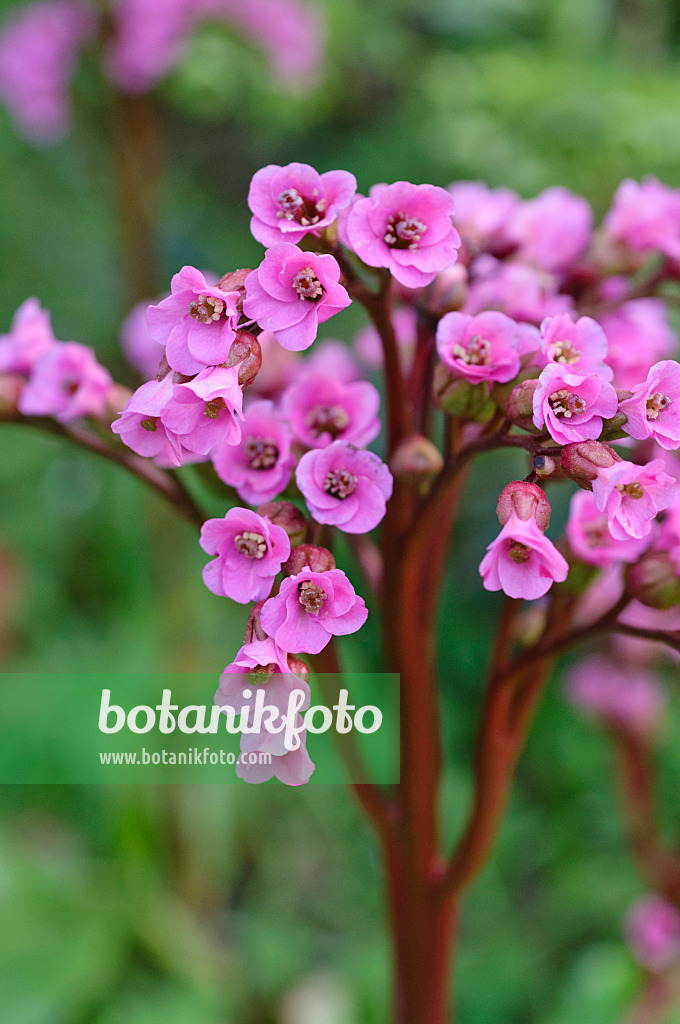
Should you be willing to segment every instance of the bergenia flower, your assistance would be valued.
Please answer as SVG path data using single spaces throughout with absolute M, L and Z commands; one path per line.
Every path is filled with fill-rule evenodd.
M 680 956 L 680 910 L 664 896 L 652 894 L 642 898 L 632 905 L 626 916 L 625 929 L 628 942 L 635 957 L 642 966 L 654 972 L 664 971 L 675 963 Z
M 378 414 L 380 399 L 378 390 L 368 382 L 360 381 L 344 384 L 325 373 L 310 372 L 303 374 L 286 389 L 281 400 L 281 413 L 289 421 L 297 439 L 308 447 L 323 448 L 335 440 L 349 441 L 358 446 L 368 445 L 378 434 L 380 429 Z
M 255 506 L 272 500 L 285 489 L 289 481 L 295 462 L 292 452 L 293 435 L 289 425 L 277 414 L 271 401 L 262 400 L 251 403 L 247 406 L 241 427 L 241 441 L 236 445 L 222 445 L 211 453 L 212 462 L 218 475 L 223 481 L 236 489 L 241 499 Z
M 320 523 L 335 525 L 346 533 L 365 533 L 373 529 L 383 518 L 386 510 L 386 502 L 392 495 L 393 481 L 390 471 L 377 455 L 340 440 L 323 449 L 312 450 L 302 456 L 296 472 L 296 480 L 313 518 Z
M 342 570 L 332 569 L 325 572 L 315 572 L 306 568 L 298 574 L 282 580 L 279 594 L 266 601 L 261 612 L 262 627 L 284 649 L 293 653 L 318 653 L 327 645 L 332 635 L 344 635 L 354 633 L 365 623 L 368 613 L 364 600 L 356 594 L 352 585 Z
M 559 314 L 573 308 L 572 296 L 560 293 L 558 289 L 559 283 L 556 277 L 538 268 L 520 263 L 497 260 L 486 254 L 474 261 L 474 274 L 469 285 L 463 312 L 473 315 L 491 309 L 501 311 L 515 320 L 540 324 L 545 317 Z
M 447 269 L 456 259 L 461 242 L 458 233 L 453 226 L 454 205 L 451 195 L 444 189 L 431 185 L 417 185 L 402 181 L 387 185 L 375 185 L 370 191 L 368 198 L 362 197 L 354 202 L 347 217 L 346 238 L 349 245 L 368 266 L 388 268 L 395 279 L 407 288 L 420 288 L 432 282 L 437 272 Z
M 181 57 L 183 46 L 193 26 L 194 1 L 183 0 L 114 0 L 112 29 L 105 56 L 105 69 L 110 80 L 124 92 L 136 94 L 147 92 L 172 69 Z
M 147 318 L 148 300 L 136 304 L 123 321 L 120 330 L 120 343 L 126 358 L 130 365 L 137 369 L 143 380 L 155 378 L 163 355 L 163 349 L 149 332 Z
M 261 265 L 245 279 L 246 296 L 243 303 L 244 314 L 253 319 L 264 329 L 274 333 L 278 342 L 285 348 L 296 351 L 308 348 L 316 338 L 318 326 L 350 304 L 351 300 L 345 288 L 339 284 L 340 268 L 332 255 L 320 255 L 300 250 L 294 245 L 283 242 L 268 249 Z
M 606 381 L 612 381 L 613 369 L 606 363 L 608 344 L 606 336 L 601 326 L 590 317 L 580 317 L 574 322 L 569 314 L 564 313 L 545 319 L 541 325 L 541 352 L 544 361 L 542 365 L 553 363 L 561 364 L 569 372 L 585 376 L 592 374 L 597 374 Z
M 236 417 L 242 417 L 243 390 L 238 381 L 238 366 L 228 367 L 217 366 L 205 369 L 190 381 L 175 385 L 171 400 L 163 411 L 162 418 L 165 426 L 178 437 L 184 447 L 200 455 L 206 455 L 222 444 L 235 445 L 240 441 L 241 429 Z
M 653 176 L 647 176 L 640 184 L 628 178 L 622 182 L 615 195 L 612 206 L 604 220 L 604 226 L 610 238 L 642 253 L 659 251 L 676 260 L 680 259 L 680 190 L 668 187 Z
M 680 364 L 673 360 L 664 360 L 654 364 L 648 372 L 646 382 L 634 387 L 632 397 L 621 402 L 620 409 L 629 418 L 624 428 L 631 437 L 641 440 L 651 437 L 666 450 L 676 450 L 680 445 Z
M 112 425 L 112 431 L 120 436 L 122 441 L 137 454 L 147 457 L 158 457 L 172 466 L 181 466 L 183 450 L 177 435 L 164 424 L 162 416 L 172 398 L 174 390 L 173 375 L 168 373 L 161 381 L 154 380 L 145 383 L 135 391 L 126 404 L 119 418 Z
M 592 482 L 593 494 L 597 508 L 607 516 L 610 531 L 614 538 L 621 540 L 631 537 L 640 538 L 647 536 L 657 513 L 671 506 L 675 500 L 677 489 L 676 481 L 663 471 L 663 460 L 656 459 L 643 466 L 624 461 L 614 462 L 611 466 L 600 468 L 597 476 Z
M 553 439 L 559 444 L 599 438 L 603 428 L 603 419 L 614 417 L 618 408 L 618 401 L 615 389 L 597 374 L 591 374 L 584 376 L 568 372 L 561 363 L 549 363 L 541 373 L 533 398 L 533 422 L 538 429 L 546 427 Z
M 578 662 L 569 675 L 567 682 L 567 693 L 572 702 L 584 712 L 592 717 L 643 735 L 651 732 L 658 723 L 666 702 L 665 692 L 657 676 L 637 665 L 631 666 L 622 664 L 600 655 L 595 655 Z
M 296 244 L 309 233 L 316 235 L 336 219 L 338 211 L 348 206 L 357 189 L 356 179 L 351 173 L 340 170 L 320 174 L 307 164 L 292 163 L 285 166 L 269 165 L 257 171 L 251 182 L 248 197 L 248 204 L 252 212 L 251 231 L 256 240 L 266 246 L 273 246 L 283 241 Z
M 535 197 L 519 204 L 508 230 L 518 246 L 517 258 L 553 273 L 566 271 L 586 249 L 590 240 L 592 225 L 592 212 L 586 200 L 563 187 L 551 187 Z
M 568 563 L 545 535 L 534 518 L 523 520 L 513 513 L 503 527 L 499 535 L 487 548 L 487 552 L 479 566 L 484 588 L 491 591 L 501 590 L 509 597 L 531 600 L 541 597 L 548 591 L 554 582 L 564 582 L 568 573 Z
M 14 315 L 9 334 L 0 334 L 0 372 L 23 374 L 28 376 L 37 361 L 56 341 L 52 331 L 49 312 L 41 308 L 39 301 L 33 297 L 23 302 Z
M 520 370 L 519 333 L 516 323 L 501 312 L 489 311 L 473 317 L 459 312 L 451 312 L 444 315 L 437 326 L 436 337 L 437 352 L 444 363 L 455 376 L 462 377 L 474 384 L 486 381 L 506 383 L 514 378 Z
M 342 384 L 348 384 L 357 381 L 361 376 L 361 371 L 352 351 L 345 342 L 338 339 L 329 338 L 317 343 L 314 347 L 304 363 L 304 371 L 321 373 L 333 378 Z
M 98 363 L 93 351 L 86 346 L 73 342 L 64 343 L 54 342 L 34 364 L 28 381 L 23 389 L 18 402 L 18 410 L 25 416 L 53 416 L 62 423 L 83 416 L 101 417 L 105 410 L 107 398 L 113 382 L 107 370 Z
M 238 315 L 236 304 L 240 296 L 238 291 L 224 291 L 216 285 L 209 285 L 201 272 L 190 266 L 186 266 L 172 278 L 171 295 L 147 309 L 147 324 L 152 338 L 166 346 L 166 355 L 169 365 L 178 372 L 187 375 L 198 374 L 208 366 L 216 366 L 226 361 L 235 335 L 235 325 Z
M 649 545 L 652 539 L 651 535 L 635 538 L 627 536 L 618 539 L 611 534 L 607 515 L 598 509 L 593 493 L 580 489 L 572 496 L 566 532 L 571 549 L 578 558 L 590 565 L 603 568 L 617 561 L 629 563 L 636 561 Z
M 480 251 L 496 252 L 511 248 L 513 243 L 508 229 L 520 201 L 518 195 L 510 189 L 502 188 L 490 188 L 482 181 L 458 181 L 448 186 L 447 190 L 453 198 L 455 207 L 454 224 L 466 245 L 471 246 Z
M 650 364 L 672 355 L 677 348 L 677 338 L 668 321 L 667 309 L 663 301 L 656 298 L 642 298 L 625 302 L 617 308 L 601 314 L 598 319 L 608 340 L 607 363 L 613 367 L 615 387 L 628 390 L 645 378 Z
M 285 531 L 251 510 L 242 508 L 231 508 L 223 519 L 207 519 L 201 530 L 200 544 L 204 551 L 217 557 L 206 565 L 203 571 L 203 579 L 206 585 L 213 593 L 231 598 L 240 603 L 263 600 L 270 594 L 274 580 L 290 553 L 290 541 Z

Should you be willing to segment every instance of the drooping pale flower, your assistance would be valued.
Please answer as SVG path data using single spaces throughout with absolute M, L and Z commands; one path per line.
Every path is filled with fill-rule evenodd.
M 516 376 L 520 368 L 520 336 L 517 324 L 503 313 L 490 311 L 473 317 L 457 312 L 447 313 L 438 323 L 436 334 L 437 351 L 441 359 L 454 375 L 461 377 L 474 384 L 486 381 L 506 383 Z
M 586 200 L 563 187 L 552 187 L 530 200 L 520 203 L 508 230 L 518 245 L 517 258 L 552 273 L 566 271 L 588 247 L 592 229 L 592 212 Z
M 292 163 L 285 166 L 269 165 L 257 171 L 251 182 L 247 202 L 252 212 L 251 231 L 256 240 L 266 246 L 273 246 L 284 241 L 296 244 L 308 233 L 318 235 L 320 231 L 334 222 L 339 210 L 348 206 L 356 190 L 356 179 L 351 173 L 340 170 L 320 174 L 307 164 Z
M 312 450 L 302 456 L 296 472 L 296 480 L 313 518 L 318 522 L 334 525 L 346 533 L 365 533 L 373 529 L 385 515 L 387 500 L 391 497 L 393 485 L 392 476 L 387 466 L 374 454 L 339 439 L 323 449 Z
M 14 315 L 9 333 L 0 335 L 0 372 L 21 374 L 28 376 L 37 361 L 56 341 L 52 331 L 49 312 L 41 308 L 39 301 L 33 297 L 23 302 Z
M 237 776 L 247 783 L 254 784 L 263 783 L 274 777 L 284 784 L 291 786 L 303 785 L 308 782 L 315 768 L 306 748 L 306 730 L 300 734 L 301 743 L 299 747 L 278 756 L 274 755 L 267 759 L 258 759 L 259 751 L 243 752 L 236 764 L 235 771 Z
M 680 445 L 680 364 L 673 360 L 664 360 L 654 364 L 648 372 L 646 382 L 634 387 L 632 397 L 621 402 L 620 409 L 629 418 L 624 428 L 631 437 L 641 440 L 651 437 L 666 450 L 676 450 Z
M 163 354 L 163 350 L 159 344 L 149 333 L 146 314 L 149 304 L 146 300 L 136 304 L 123 321 L 120 331 L 120 340 L 123 351 L 128 362 L 137 369 L 143 379 L 148 380 L 156 376 Z
M 174 390 L 173 375 L 169 374 L 160 381 L 155 380 L 147 382 L 135 391 L 125 406 L 119 418 L 112 425 L 112 431 L 120 436 L 122 441 L 137 454 L 147 457 L 159 457 L 172 466 L 182 465 L 182 447 L 177 435 L 164 424 L 162 416 L 172 398 Z
M 53 416 L 62 423 L 83 416 L 102 417 L 113 381 L 107 370 L 98 363 L 92 350 L 75 342 L 54 342 L 34 364 L 29 378 L 19 398 L 18 408 L 23 416 Z
M 202 526 L 200 544 L 204 551 L 217 557 L 206 565 L 203 571 L 203 579 L 206 585 L 213 593 L 231 598 L 240 603 L 263 600 L 270 594 L 275 577 L 290 554 L 290 541 L 285 531 L 251 510 L 242 508 L 231 508 L 223 519 L 208 519 Z
M 651 364 L 672 355 L 677 348 L 677 339 L 668 322 L 667 308 L 662 300 L 655 298 L 643 298 L 621 303 L 617 308 L 601 314 L 598 318 L 609 343 L 607 362 L 613 367 L 615 387 L 628 390 L 645 378 Z
M 641 898 L 633 904 L 626 915 L 625 928 L 627 939 L 634 956 L 643 967 L 655 972 L 663 971 L 672 966 L 680 956 L 680 911 L 664 896 L 653 894 Z
M 342 570 L 334 569 L 317 573 L 305 567 L 299 574 L 285 578 L 281 584 L 279 594 L 266 601 L 261 612 L 262 627 L 284 649 L 293 653 L 319 653 L 328 643 L 332 635 L 344 635 L 356 632 L 365 623 L 368 613 L 364 600 L 356 594 L 352 585 Z
M 603 430 L 603 419 L 614 417 L 618 408 L 618 401 L 615 389 L 597 374 L 581 375 L 568 372 L 561 363 L 549 363 L 541 373 L 533 397 L 533 422 L 538 429 L 546 427 L 553 439 L 559 444 L 598 438 Z
M 456 259 L 461 242 L 458 233 L 453 226 L 454 205 L 451 195 L 444 189 L 431 185 L 418 185 L 400 181 L 389 185 L 376 185 L 371 188 L 368 198 L 362 197 L 354 202 L 347 217 L 346 234 L 348 244 L 368 266 L 388 268 L 395 279 L 407 288 L 420 288 L 432 282 L 437 272 L 447 269 Z
M 447 190 L 453 198 L 455 210 L 454 223 L 465 244 L 473 247 L 479 251 L 497 252 L 509 249 L 513 244 L 509 231 L 513 216 L 519 204 L 519 196 L 508 188 L 489 188 L 483 181 L 457 181 L 448 186 Z
M 241 499 L 255 506 L 272 500 L 287 487 L 295 462 L 291 449 L 293 437 L 290 427 L 276 411 L 272 401 L 260 400 L 247 405 L 241 428 L 241 441 L 236 445 L 222 445 L 210 454 L 217 474 L 223 481 L 236 489 Z
M 239 298 L 239 291 L 224 291 L 216 285 L 209 285 L 201 272 L 190 266 L 185 266 L 172 278 L 171 295 L 147 309 L 147 324 L 152 338 L 166 346 L 166 355 L 169 365 L 178 372 L 187 375 L 198 374 L 208 366 L 216 366 L 226 361 L 235 335 L 235 325 L 238 315 L 236 305 Z
M 243 304 L 245 314 L 255 320 L 261 328 L 273 332 L 278 342 L 285 348 L 296 351 L 308 348 L 316 338 L 318 326 L 350 304 L 351 300 L 345 288 L 339 284 L 340 268 L 332 255 L 319 255 L 301 250 L 294 245 L 284 242 L 269 248 L 261 265 L 246 278 L 246 295 Z
M 598 509 L 593 494 L 584 490 L 580 490 L 572 496 L 566 531 L 570 546 L 576 556 L 587 564 L 602 568 L 618 561 L 629 563 L 635 561 L 651 543 L 651 534 L 641 538 L 627 537 L 616 539 L 610 531 L 607 515 Z
M 561 364 L 569 372 L 581 375 L 597 374 L 606 381 L 611 381 L 614 372 L 606 362 L 608 347 L 607 338 L 601 326 L 590 317 L 580 317 L 574 322 L 569 314 L 564 313 L 545 319 L 541 325 L 541 351 L 544 365 L 551 363 Z
M 484 588 L 491 591 L 501 590 L 509 597 L 531 600 L 541 597 L 549 590 L 553 582 L 564 582 L 568 572 L 568 563 L 542 531 L 534 518 L 522 520 L 514 512 L 508 519 L 497 538 L 488 546 L 487 552 L 479 566 Z
M 217 366 L 205 369 L 190 381 L 175 385 L 170 402 L 163 411 L 162 418 L 165 426 L 177 436 L 185 448 L 200 455 L 206 455 L 221 445 L 235 445 L 240 441 L 241 429 L 236 416 L 242 417 L 243 390 L 238 381 L 238 366 L 227 367 Z
M 648 734 L 657 726 L 666 702 L 666 695 L 658 678 L 655 674 L 636 665 L 623 664 L 601 655 L 594 655 L 578 662 L 570 673 L 567 682 L 567 692 L 571 701 L 588 715 L 618 727 L 622 727 L 636 734 Z
M 281 413 L 289 421 L 297 439 L 309 447 L 324 448 L 336 440 L 348 441 L 358 446 L 369 444 L 378 434 L 380 429 L 378 414 L 380 397 L 376 388 L 368 382 L 360 381 L 344 384 L 325 373 L 312 372 L 303 374 L 287 388 L 281 399 Z
M 663 471 L 662 459 L 656 459 L 643 466 L 622 460 L 601 468 L 592 483 L 593 494 L 597 508 L 606 514 L 610 531 L 614 538 L 621 540 L 631 537 L 640 538 L 647 536 L 657 513 L 671 506 L 675 500 L 677 491 L 676 481 Z
M 623 181 L 615 194 L 612 206 L 604 220 L 604 226 L 610 238 L 627 246 L 634 251 L 646 253 L 656 250 L 675 260 L 680 259 L 680 190 L 668 187 L 653 176 L 648 176 L 639 183 L 629 179 Z

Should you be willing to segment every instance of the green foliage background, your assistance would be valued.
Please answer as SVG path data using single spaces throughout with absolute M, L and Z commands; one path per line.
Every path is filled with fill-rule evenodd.
M 167 147 L 161 232 L 162 282 L 185 262 L 220 271 L 257 262 L 261 249 L 248 235 L 247 186 L 259 165 L 297 160 L 354 171 L 361 187 L 402 178 L 441 184 L 469 176 L 513 187 L 528 196 L 554 183 L 582 191 L 601 215 L 621 177 L 652 173 L 680 186 L 680 11 L 662 0 L 360 0 L 324 0 L 330 25 L 327 76 L 315 94 L 295 99 L 279 94 L 259 55 L 224 31 L 202 30 L 182 67 L 161 89 L 158 105 Z M 344 788 L 311 786 L 295 792 L 276 786 L 4 788 L 0 854 L 0 1019 L 11 1024 L 375 1024 L 387 1020 L 388 943 L 375 844 Z M 218 674 L 240 644 L 244 611 L 209 594 L 200 580 L 204 560 L 193 531 L 120 472 L 20 427 L 0 430 L 0 665 L 7 671 L 190 669 Z M 642 980 L 622 941 L 622 915 L 643 888 L 623 838 L 605 738 L 566 707 L 556 678 L 529 741 L 498 847 L 483 877 L 465 903 L 456 984 L 460 1024 L 614 1024 Z M 118 324 L 127 311 L 104 94 L 92 66 L 84 66 L 75 85 L 80 116 L 71 138 L 53 149 L 32 149 L 16 137 L 5 111 L 0 111 L 0 331 L 26 295 L 36 294 L 52 311 L 56 336 L 92 344 L 121 381 L 135 383 L 117 345 Z M 476 567 L 494 528 L 493 504 L 509 468 L 487 458 L 474 476 L 452 558 L 442 611 L 441 661 L 447 761 L 443 816 L 451 840 L 468 806 L 470 764 L 490 622 L 499 603 L 481 589 Z M 661 756 L 669 830 L 676 824 L 680 726 L 672 704 Z M 350 664 L 380 669 L 376 635 L 369 628 L 345 647 Z M 359 319 L 350 311 L 325 332 L 350 337 Z M 1 15 L 19 5 L 0 0 Z

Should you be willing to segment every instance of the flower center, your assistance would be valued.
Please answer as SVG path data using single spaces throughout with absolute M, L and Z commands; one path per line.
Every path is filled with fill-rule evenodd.
M 583 524 L 583 532 L 586 543 L 589 548 L 605 547 L 610 545 L 612 538 L 609 530 L 606 516 L 602 516 Z
M 527 562 L 531 554 L 531 548 L 517 541 L 512 541 L 511 539 L 508 549 L 508 556 L 517 564 L 523 564 Z
M 332 496 L 340 499 L 344 499 L 351 495 L 355 489 L 357 484 L 357 477 L 352 474 L 348 471 L 344 470 L 333 470 L 328 473 L 324 483 L 324 488 L 325 492 Z
M 219 412 L 226 408 L 226 404 L 223 398 L 219 397 L 205 403 L 204 410 L 204 415 L 209 418 L 214 420 L 218 418 Z
M 552 346 L 553 360 L 556 362 L 566 364 L 574 364 L 578 362 L 580 358 L 580 350 L 576 349 L 570 340 L 556 341 Z
M 660 392 L 656 392 L 649 397 L 646 404 L 646 418 L 649 420 L 657 420 L 659 413 L 667 409 L 671 403 L 670 397 Z
M 318 301 L 324 293 L 324 288 L 310 267 L 307 267 L 298 273 L 293 280 L 293 286 L 300 299 L 306 299 L 312 301 Z
M 157 417 L 151 417 L 144 419 L 140 422 L 140 426 L 147 431 L 152 432 L 156 432 L 157 428 Z
M 71 378 L 66 378 L 62 383 L 61 387 L 63 392 L 69 396 L 73 396 L 77 392 L 79 385 L 77 381 Z
M 260 559 L 266 554 L 267 546 L 264 536 L 256 532 L 250 531 L 246 531 L 235 536 L 234 543 L 236 550 L 242 555 L 250 559 Z
M 207 324 L 219 320 L 225 312 L 226 308 L 225 302 L 221 299 L 210 296 L 199 295 L 198 299 L 191 302 L 188 307 L 188 314 L 200 323 Z
M 279 457 L 279 451 L 277 446 L 273 439 L 269 438 L 258 438 L 250 436 L 245 439 L 243 446 L 243 450 L 244 456 L 251 469 L 258 470 L 267 470 L 273 468 L 276 464 Z
M 384 236 L 385 243 L 391 247 L 399 249 L 416 249 L 423 235 L 427 229 L 427 225 L 413 217 L 409 217 L 401 211 L 393 215 L 388 222 Z
M 645 492 L 640 482 L 636 480 L 628 484 L 622 485 L 617 485 L 617 490 L 623 495 L 625 495 L 633 499 L 638 500 L 642 498 Z
M 549 403 L 556 416 L 558 416 L 568 419 L 575 415 L 580 415 L 586 412 L 587 406 L 585 400 L 577 395 L 566 390 L 559 390 L 550 395 L 549 399 Z
M 488 365 L 491 357 L 491 346 L 490 342 L 476 335 L 467 342 L 467 346 L 456 344 L 453 347 L 453 353 L 454 357 L 469 365 Z
M 319 405 L 311 409 L 305 418 L 305 423 L 314 437 L 317 438 L 324 433 L 329 433 L 334 440 L 350 424 L 350 418 L 346 410 L 341 405 L 325 406 Z
M 310 580 L 306 580 L 299 584 L 299 601 L 308 613 L 316 615 L 321 610 L 323 603 L 327 598 L 327 595 L 318 584 Z
M 325 198 L 317 199 L 318 190 L 314 190 L 314 198 L 305 198 L 294 188 L 289 188 L 280 193 L 276 200 L 279 208 L 276 213 L 278 219 L 294 220 L 304 227 L 314 226 L 320 221 L 325 212 L 327 204 Z
M 255 666 L 247 672 L 248 683 L 254 686 L 268 682 L 271 675 L 277 672 L 278 668 L 276 664 L 271 663 L 267 665 L 259 665 Z

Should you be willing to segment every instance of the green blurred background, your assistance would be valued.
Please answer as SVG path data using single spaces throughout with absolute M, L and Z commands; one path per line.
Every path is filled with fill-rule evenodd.
M 263 164 L 296 160 L 354 171 L 364 192 L 373 182 L 406 179 L 445 185 L 458 178 L 479 178 L 531 195 L 555 183 L 581 191 L 602 215 L 620 178 L 651 173 L 680 186 L 680 4 L 643 0 L 324 0 L 330 30 L 324 82 L 302 98 L 279 95 L 261 57 L 226 31 L 204 30 L 156 100 L 167 155 L 163 175 L 159 278 L 162 287 L 184 262 L 219 272 L 258 262 L 262 250 L 248 235 L 247 187 L 252 173 Z M 376 845 L 344 787 L 4 787 L 0 841 L 0 1021 L 16 1024 L 373 1024 L 388 1020 L 389 954 Z M 17 426 L 0 428 L 0 664 L 5 671 L 185 670 L 218 673 L 240 644 L 245 611 L 211 595 L 200 582 L 204 558 L 194 532 L 122 472 Z M 565 704 L 556 678 L 529 741 L 499 844 L 481 880 L 465 902 L 456 982 L 460 1024 L 608 1024 L 619 1020 L 642 980 L 622 940 L 622 916 L 642 888 L 623 837 L 605 739 Z M 56 337 L 89 343 L 122 381 L 135 385 L 118 347 L 118 327 L 129 306 L 104 95 L 94 69 L 84 66 L 75 85 L 80 116 L 72 136 L 52 149 L 33 149 L 18 139 L 5 112 L 0 110 L 0 332 L 24 297 L 36 294 L 52 312 Z M 441 611 L 447 640 L 440 645 L 447 761 L 443 816 L 451 839 L 464 816 L 490 619 L 499 602 L 481 589 L 476 566 L 494 528 L 494 499 L 509 470 L 490 459 L 474 475 L 452 557 L 455 563 Z M 680 724 L 673 708 L 664 738 L 662 761 L 669 829 L 677 808 Z M 368 628 L 343 647 L 349 664 L 379 671 L 376 635 Z M 352 310 L 325 332 L 349 339 L 359 320 Z M 20 5 L 0 0 L 0 16 Z

